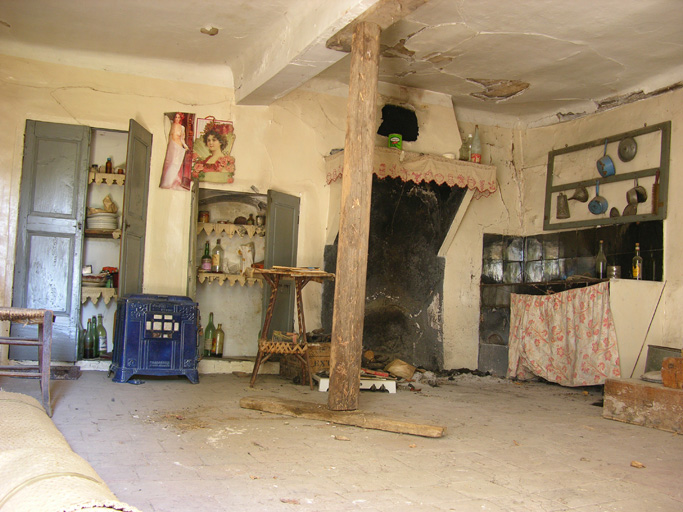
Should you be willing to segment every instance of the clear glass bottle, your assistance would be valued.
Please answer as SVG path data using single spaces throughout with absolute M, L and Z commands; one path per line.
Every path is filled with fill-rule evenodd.
M 478 125 L 475 125 L 475 129 L 471 148 L 470 161 L 474 163 L 481 163 L 482 153 L 482 149 L 479 134 Z
M 471 143 L 471 133 L 468 139 L 463 139 L 462 142 L 459 152 L 459 160 L 464 161 L 469 161 L 470 157 L 470 148 L 469 144 Z
M 223 253 L 223 249 L 221 245 L 221 240 L 217 239 L 211 255 L 211 272 L 221 272 L 222 270 Z
M 222 357 L 224 342 L 225 335 L 222 329 L 222 325 L 220 322 L 215 332 L 215 342 L 212 349 L 212 356 Z
M 211 354 L 213 341 L 215 334 L 215 328 L 213 322 L 213 314 L 212 311 L 209 315 L 209 320 L 207 325 L 204 331 L 204 356 L 210 356 Z
M 642 280 L 643 276 L 643 259 L 640 255 L 640 247 L 639 243 L 635 243 L 635 255 L 632 260 L 632 278 L 636 280 Z
M 103 324 L 103 314 L 98 314 L 97 319 L 97 339 L 100 356 L 108 353 L 107 332 Z
M 599 251 L 596 257 L 596 276 L 601 279 L 605 278 L 606 276 L 607 260 L 604 251 L 603 244 L 603 240 L 599 240 Z

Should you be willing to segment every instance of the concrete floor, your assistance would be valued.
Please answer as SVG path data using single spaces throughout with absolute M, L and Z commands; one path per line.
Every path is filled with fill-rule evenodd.
M 203 375 L 195 386 L 184 378 L 148 379 L 141 385 L 111 383 L 105 372 L 87 371 L 77 381 L 52 381 L 54 422 L 75 451 L 89 461 L 119 499 L 147 512 L 242 511 L 468 511 L 679 512 L 683 509 L 683 436 L 601 418 L 602 407 L 592 405 L 601 399 L 601 388 L 574 389 L 538 383 L 519 384 L 491 377 L 459 376 L 434 388 L 421 384 L 421 392 L 401 391 L 395 394 L 367 392 L 361 393 L 361 409 L 408 420 L 447 426 L 448 430 L 444 438 L 432 439 L 338 425 L 241 409 L 238 400 L 246 395 L 267 395 L 324 403 L 327 395 L 270 375 L 260 377 L 254 389 L 248 388 L 248 378 L 231 375 Z M 36 380 L 0 378 L 1 389 L 39 396 Z M 632 460 L 644 464 L 644 468 L 631 467 Z

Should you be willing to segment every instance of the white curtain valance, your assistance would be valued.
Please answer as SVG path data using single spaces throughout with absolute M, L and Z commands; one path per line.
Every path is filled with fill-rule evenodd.
M 405 181 L 412 181 L 416 183 L 434 181 L 439 185 L 445 183 L 452 187 L 468 188 L 474 191 L 474 198 L 486 197 L 495 192 L 497 187 L 495 166 L 485 165 L 451 159 L 436 155 L 404 151 L 393 148 L 374 147 L 373 173 L 380 178 L 390 177 L 399 178 Z M 340 151 L 326 158 L 327 185 L 342 177 L 343 170 L 344 152 Z

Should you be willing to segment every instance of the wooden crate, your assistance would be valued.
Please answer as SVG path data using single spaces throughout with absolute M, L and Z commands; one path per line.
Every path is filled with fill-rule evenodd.
M 664 387 L 662 384 L 646 382 L 638 379 L 607 379 L 605 383 L 604 394 L 603 417 L 638 425 L 679 433 L 683 433 L 683 390 Z
M 321 370 L 329 371 L 329 363 L 331 347 L 331 343 L 308 343 L 310 367 L 314 375 Z M 281 356 L 280 365 L 280 375 L 284 377 L 292 379 L 298 377 L 302 383 L 308 384 L 308 376 L 302 371 L 301 364 L 297 358 L 293 356 Z

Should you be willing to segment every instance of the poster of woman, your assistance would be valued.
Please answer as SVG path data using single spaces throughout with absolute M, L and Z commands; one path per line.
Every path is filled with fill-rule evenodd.
M 160 188 L 179 190 L 189 190 L 191 182 L 192 158 L 192 147 L 193 143 L 195 114 L 178 112 L 166 113 L 167 118 L 171 121 L 168 144 L 160 182 Z
M 235 139 L 234 128 L 232 122 L 217 120 L 213 117 L 197 119 L 196 137 L 193 147 L 193 163 L 192 176 L 197 178 L 201 181 L 217 183 L 230 183 L 234 182 L 235 166 L 235 159 L 230 155 Z

